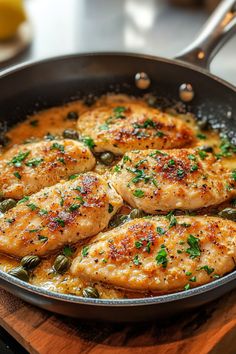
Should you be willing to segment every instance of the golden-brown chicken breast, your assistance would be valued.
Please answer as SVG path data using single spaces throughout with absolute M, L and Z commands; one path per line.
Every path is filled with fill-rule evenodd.
M 22 145 L 17 145 L 8 150 L 2 157 L 0 164 L 0 189 L 2 197 L 7 198 L 21 199 L 25 195 L 30 195 L 45 187 L 58 183 L 60 180 L 73 174 L 79 173 L 91 170 L 95 164 L 95 159 L 90 150 L 80 142 L 72 140 L 67 139 L 63 140 L 44 141 Z
M 88 111 L 81 115 L 78 121 L 77 127 L 81 134 L 92 138 L 95 145 L 94 149 L 98 152 L 106 151 L 110 151 L 118 155 L 124 154 L 127 151 L 135 149 L 143 149 L 154 148 L 161 149 L 178 148 L 191 145 L 193 138 L 193 132 L 191 128 L 179 118 L 176 118 L 166 113 L 139 103 L 125 103 L 120 106 L 113 104 Z
M 22 257 L 28 254 L 33 254 L 44 256 L 68 243 L 74 243 L 82 239 L 96 234 L 107 226 L 109 221 L 122 204 L 122 199 L 108 183 L 101 177 L 93 173 L 87 173 L 68 181 L 64 181 L 51 187 L 45 188 L 39 192 L 18 202 L 17 206 L 5 213 L 3 218 L 0 219 L 0 252 L 17 257 Z
M 172 216 L 167 217 L 159 217 L 136 219 L 105 233 L 101 233 L 80 250 L 71 267 L 72 273 L 93 282 L 102 282 L 108 285 L 129 290 L 141 291 L 166 292 L 188 289 L 208 282 L 234 269 L 236 260 L 236 223 L 216 217 L 188 217 L 182 216 L 178 217 Z
M 173 150 L 153 150 L 133 151 L 125 154 L 123 158 L 113 170 L 112 182 L 117 191 L 123 198 L 127 202 L 134 207 L 141 209 L 148 213 L 155 214 L 158 210 L 167 211 L 175 209 L 186 210 L 193 210 L 221 203 L 231 197 L 234 192 L 235 183 L 231 172 L 227 170 L 223 167 L 221 162 L 216 159 L 213 154 L 197 149 L 177 149 Z

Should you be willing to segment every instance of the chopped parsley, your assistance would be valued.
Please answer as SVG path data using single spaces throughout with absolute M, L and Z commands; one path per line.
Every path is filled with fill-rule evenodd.
M 156 136 L 161 138 L 162 137 L 165 135 L 162 131 L 157 131 L 155 135 Z
M 199 165 L 195 164 L 191 166 L 190 171 L 191 172 L 197 171 L 198 170 L 198 166 Z
M 163 268 L 166 268 L 167 266 L 168 261 L 167 258 L 167 253 L 165 249 L 165 246 L 163 245 L 162 244 L 161 248 L 158 253 L 156 257 L 156 261 L 158 265 L 162 265 Z
M 60 162 L 63 164 L 65 164 L 65 159 L 61 157 L 59 157 L 58 160 Z
M 66 151 L 65 150 L 64 147 L 65 146 L 56 142 L 54 143 L 53 143 L 50 149 L 53 150 L 58 150 L 62 152 Z
M 44 209 L 42 209 L 39 211 L 39 215 L 43 216 L 41 215 L 47 215 L 48 213 L 48 211 Z
M 236 153 L 236 146 L 230 142 L 228 138 L 223 138 L 219 147 L 221 152 L 216 154 L 216 157 L 219 158 L 224 157 L 228 157 L 232 156 L 233 153 Z
M 83 246 L 81 253 L 82 256 L 85 257 L 88 255 L 89 251 L 89 246 Z
M 130 157 L 126 155 L 124 155 L 123 160 L 124 164 L 125 163 L 129 161 L 131 161 Z
M 106 123 L 105 123 L 101 125 L 100 124 L 99 129 L 100 131 L 107 130 L 109 129 L 109 125 Z
M 24 197 L 20 200 L 19 200 L 17 204 L 21 204 L 24 203 L 29 200 L 29 196 L 26 196 Z
M 26 205 L 33 211 L 37 209 L 38 208 L 37 205 L 33 204 L 35 203 L 31 203 Z
M 120 119 L 118 118 L 122 119 L 125 118 L 124 112 L 126 111 L 126 107 L 122 106 L 118 106 L 114 108 L 113 111 L 115 115 L 115 118 Z
M 185 171 L 182 169 L 178 169 L 177 171 L 177 175 L 179 178 L 183 178 L 185 175 Z
M 136 265 L 140 265 L 141 263 L 139 259 L 139 256 L 137 255 L 135 255 L 133 259 L 133 263 Z
M 203 140 L 206 139 L 206 135 L 201 133 L 199 133 L 195 136 L 198 136 L 196 137 Z
M 184 290 L 189 290 L 190 288 L 190 284 L 189 283 L 184 286 Z
M 76 178 L 80 175 L 78 174 L 72 174 L 74 175 L 70 175 L 68 179 L 71 180 L 77 179 Z
M 207 157 L 207 153 L 206 152 L 202 150 L 198 150 L 198 153 L 201 159 L 203 160 Z
M 83 143 L 91 149 L 92 149 L 96 146 L 95 145 L 94 141 L 91 137 L 87 136 L 83 138 Z
M 189 257 L 193 259 L 195 258 L 199 256 L 200 256 L 201 253 L 199 245 L 200 241 L 200 240 L 192 235 L 189 235 L 187 242 L 190 247 L 185 251 L 191 256 Z
M 166 216 L 166 217 L 169 221 L 170 222 L 169 227 L 170 228 L 171 228 L 177 225 L 177 220 L 175 216 L 174 215 L 174 211 L 169 212 Z
M 186 274 L 186 276 L 191 276 L 192 274 L 193 273 L 188 271 L 184 274 Z
M 196 282 L 196 276 L 192 276 L 189 280 L 189 281 L 194 282 Z
M 189 160 L 195 161 L 196 160 L 196 156 L 192 154 L 189 154 L 188 157 Z
M 69 211 L 70 212 L 72 212 L 77 210 L 80 206 L 79 204 L 72 204 L 71 206 L 70 204 Z
M 209 275 L 214 272 L 214 268 L 208 267 L 210 266 L 204 265 L 206 266 L 201 266 L 201 267 L 197 269 L 199 270 L 205 270 L 208 275 Z
M 38 235 L 38 240 L 39 240 L 44 243 L 48 240 L 48 237 L 40 235 Z
M 166 232 L 163 228 L 159 227 L 158 226 L 156 230 L 159 235 L 164 235 Z
M 16 172 L 13 173 L 13 174 L 16 178 L 21 179 L 21 177 L 20 173 L 16 171 Z
M 143 243 L 141 240 L 139 241 L 135 241 L 135 247 L 139 249 L 140 248 L 142 247 Z
M 43 158 L 36 158 L 32 159 L 25 163 L 26 166 L 33 167 L 37 167 L 43 160 Z
M 114 172 L 118 172 L 117 173 L 121 172 L 121 167 L 118 165 L 117 164 L 114 168 Z
M 232 178 L 235 182 L 236 180 L 236 170 L 233 170 L 232 173 Z
M 171 167 L 175 165 L 175 162 L 172 158 L 170 161 L 169 159 L 168 166 L 169 167 Z
M 67 245 L 68 246 L 65 246 L 63 250 L 63 254 L 68 257 L 71 257 L 73 255 L 74 251 L 75 250 L 71 247 Z
M 142 198 L 144 196 L 144 192 L 140 189 L 136 189 L 133 193 L 134 196 L 138 198 Z
M 25 151 L 27 152 L 21 152 L 16 156 L 14 156 L 10 162 L 9 163 L 9 164 L 13 164 L 16 167 L 21 167 L 22 163 L 30 153 L 30 151 Z
M 64 227 L 65 225 L 65 221 L 63 219 L 56 217 L 55 219 L 54 217 L 54 221 L 58 223 L 60 226 Z

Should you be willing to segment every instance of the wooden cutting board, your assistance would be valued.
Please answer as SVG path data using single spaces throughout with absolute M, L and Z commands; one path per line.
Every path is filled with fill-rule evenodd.
M 117 324 L 90 323 L 53 314 L 27 304 L 4 291 L 0 289 L 0 325 L 6 329 L 21 345 L 31 353 L 50 354 L 75 354 L 79 353 L 100 354 L 198 354 L 210 353 L 215 354 L 236 354 L 236 292 L 231 293 L 209 305 L 203 307 L 190 314 L 186 314 L 171 320 L 158 320 L 154 323 L 139 323 L 131 325 Z

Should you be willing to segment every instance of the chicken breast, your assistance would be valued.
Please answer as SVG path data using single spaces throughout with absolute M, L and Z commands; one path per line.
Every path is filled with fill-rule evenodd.
M 3 218 L 0 219 L 0 252 L 13 256 L 20 257 L 30 254 L 34 254 L 44 256 L 68 243 L 74 243 L 84 238 L 95 235 L 107 226 L 111 218 L 116 212 L 122 204 L 122 199 L 110 185 L 101 177 L 91 172 L 86 174 L 81 175 L 77 178 L 59 183 L 54 186 L 43 189 L 39 192 L 18 202 L 17 206 L 5 213 Z
M 179 118 L 176 118 L 166 113 L 139 103 L 127 103 L 120 106 L 113 104 L 91 110 L 86 112 L 79 117 L 77 127 L 81 134 L 92 138 L 95 145 L 95 152 L 110 151 L 117 155 L 121 155 L 128 151 L 135 149 L 145 149 L 152 148 L 163 149 L 178 148 L 190 145 L 194 138 L 194 134 L 191 128 Z
M 145 292 L 149 291 L 162 293 L 179 290 L 187 290 L 211 281 L 235 268 L 236 256 L 236 223 L 216 217 L 187 217 L 183 216 L 177 217 L 171 216 L 167 217 L 159 217 L 136 219 L 108 232 L 100 234 L 89 242 L 78 254 L 71 266 L 72 273 L 92 282 L 102 282 L 108 285 L 129 290 Z
M 224 168 L 221 162 L 216 159 L 213 154 L 197 149 L 177 149 L 173 150 L 153 150 L 133 151 L 125 154 L 123 158 L 113 170 L 112 182 L 117 191 L 123 198 L 127 202 L 132 206 L 141 209 L 147 213 L 156 214 L 158 210 L 167 211 L 175 209 L 186 210 L 193 210 L 221 203 L 231 197 L 235 192 L 235 182 L 233 178 L 232 172 Z
M 1 197 L 6 198 L 21 199 L 25 195 L 30 195 L 45 187 L 53 185 L 57 183 L 62 179 L 71 175 L 91 170 L 94 166 L 96 161 L 93 155 L 89 149 L 81 143 L 73 140 L 66 139 L 62 140 L 44 141 L 22 145 L 17 145 L 8 150 L 2 157 L 0 161 L 0 185 Z

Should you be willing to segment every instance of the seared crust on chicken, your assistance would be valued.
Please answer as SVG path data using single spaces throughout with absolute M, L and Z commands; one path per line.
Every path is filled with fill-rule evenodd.
M 125 103 L 120 106 L 113 104 L 88 111 L 81 115 L 78 121 L 77 126 L 80 133 L 91 137 L 95 144 L 95 152 L 110 151 L 117 155 L 121 155 L 128 151 L 135 149 L 149 149 L 147 148 L 165 149 L 185 147 L 190 145 L 194 139 L 194 134 L 191 128 L 179 118 L 176 118 L 166 113 L 139 103 Z
M 107 226 L 111 218 L 122 204 L 122 199 L 110 185 L 101 177 L 93 173 L 86 173 L 72 180 L 59 183 L 54 186 L 42 189 L 40 192 L 18 202 L 17 206 L 5 213 L 3 218 L 0 219 L 0 252 L 13 256 L 20 257 L 30 254 L 34 254 L 44 256 L 68 243 L 75 243 L 81 239 L 95 235 Z
M 72 273 L 93 282 L 102 282 L 111 286 L 137 291 L 167 292 L 186 289 L 198 286 L 211 281 L 235 268 L 236 254 L 236 223 L 216 217 L 191 217 L 183 216 L 175 217 L 173 215 L 168 218 L 164 217 L 159 217 L 136 219 L 108 232 L 101 233 L 86 245 L 86 253 L 80 250 L 71 267 Z
M 123 158 L 113 170 L 112 182 L 117 191 L 123 198 L 127 202 L 132 206 L 141 209 L 147 213 L 156 214 L 158 210 L 167 211 L 175 209 L 186 210 L 192 210 L 219 204 L 230 198 L 234 192 L 235 182 L 230 171 L 224 168 L 221 162 L 217 160 L 213 154 L 197 149 L 175 149 L 173 150 L 153 150 L 133 151 L 125 154 Z
M 0 164 L 0 189 L 2 197 L 7 198 L 21 199 L 25 195 L 30 195 L 45 187 L 53 185 L 59 182 L 60 180 L 73 174 L 89 171 L 95 166 L 95 159 L 90 150 L 84 145 L 77 141 L 66 139 L 62 140 L 44 141 L 22 145 L 16 145 L 7 151 L 2 157 Z

